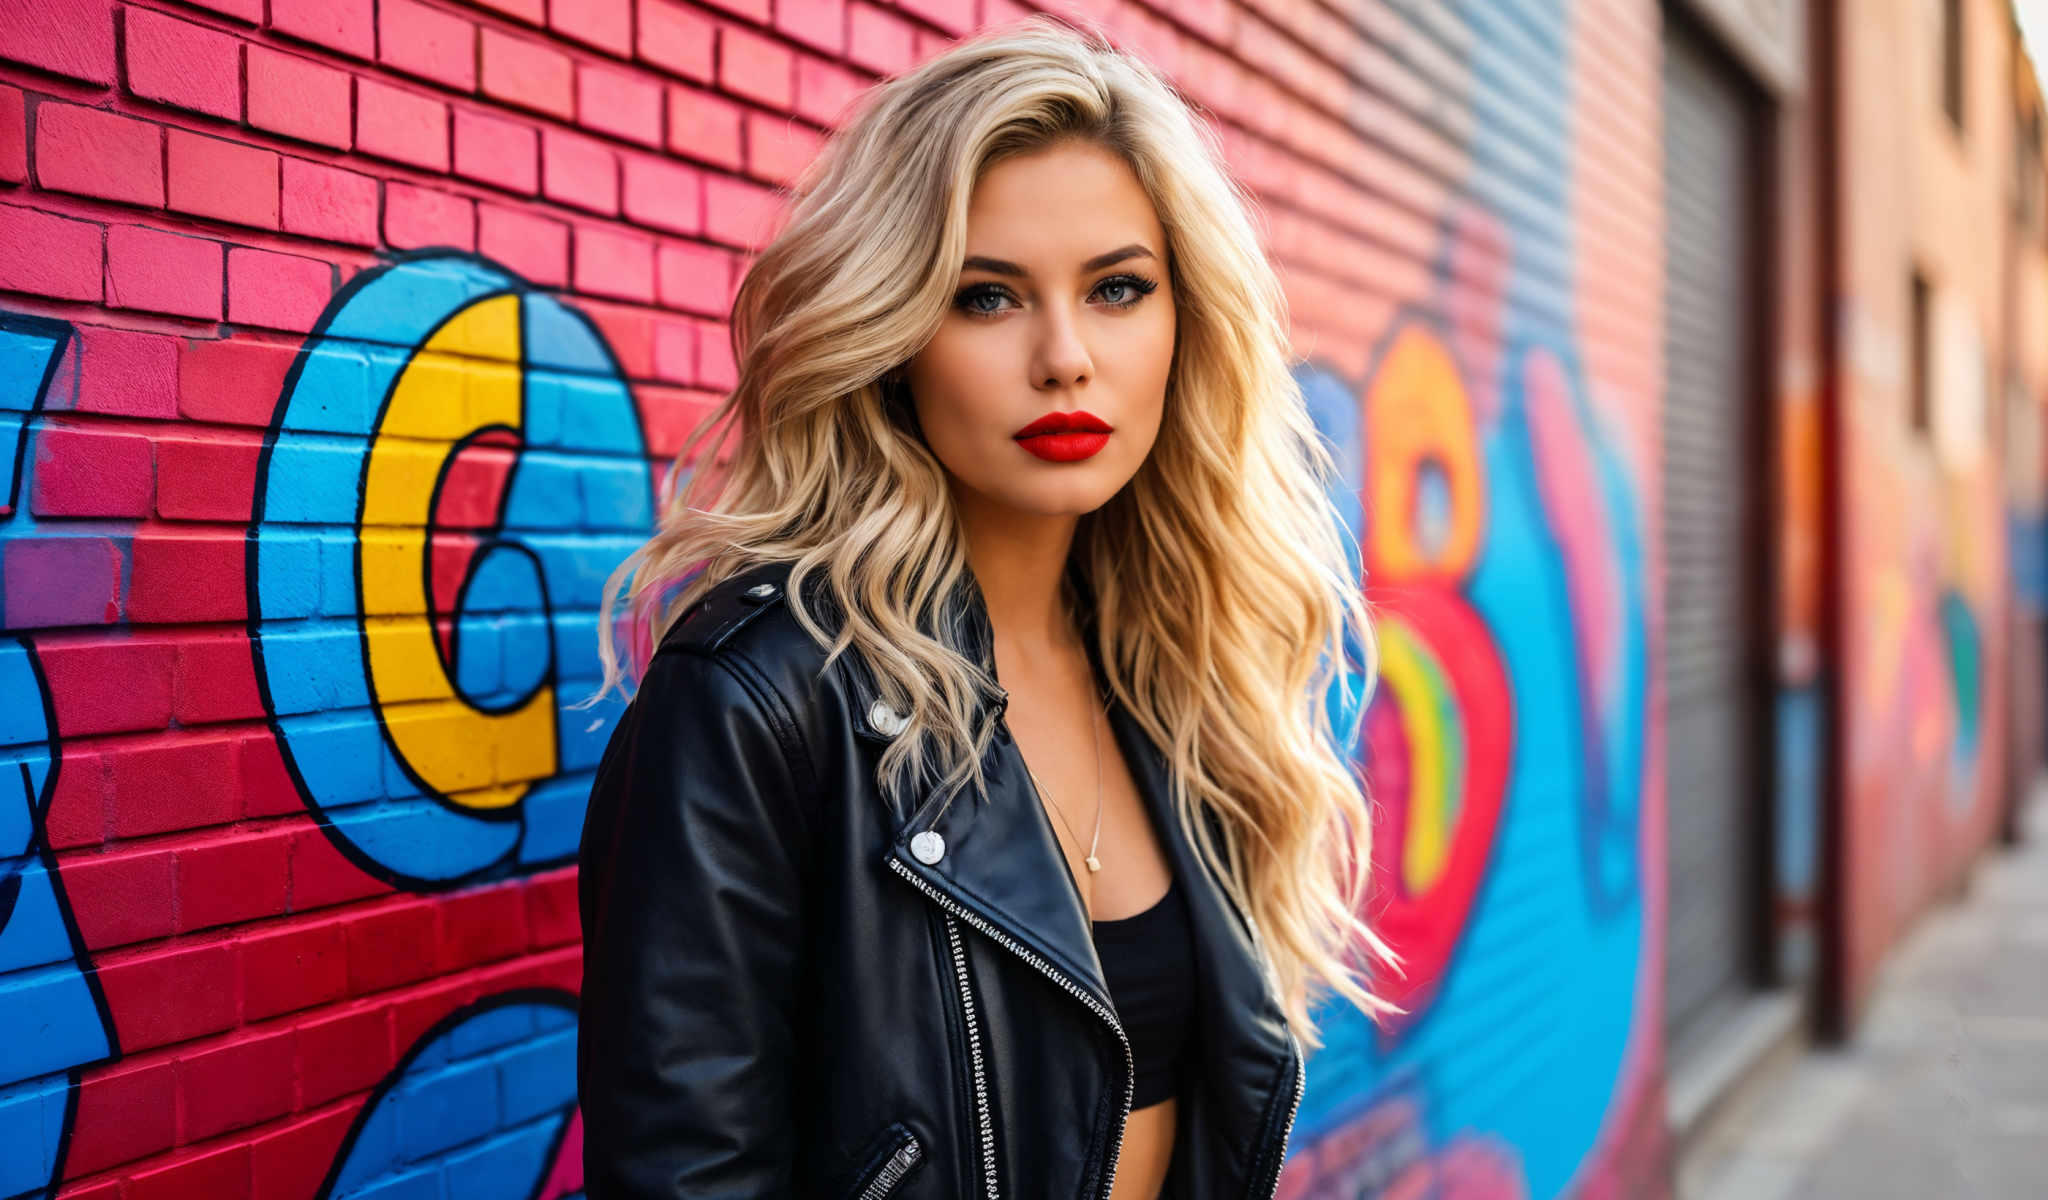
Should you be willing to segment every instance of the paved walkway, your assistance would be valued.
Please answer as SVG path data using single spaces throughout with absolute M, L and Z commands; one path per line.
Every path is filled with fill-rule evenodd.
M 2038 787 L 2021 815 L 2023 842 L 2016 848 L 1992 846 L 1977 866 L 1967 897 L 1929 912 L 1885 969 L 1857 1042 L 1843 1050 L 1814 1050 L 1742 1103 L 1727 1125 L 1729 1141 L 1703 1151 L 1681 1182 L 1680 1200 L 2039 1200 L 2048 1197 L 2048 792 Z

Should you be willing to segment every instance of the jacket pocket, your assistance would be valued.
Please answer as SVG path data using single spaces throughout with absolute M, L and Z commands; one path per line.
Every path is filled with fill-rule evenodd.
M 901 1184 L 923 1161 L 923 1149 L 915 1134 L 899 1121 L 889 1123 L 873 1140 L 852 1182 L 843 1194 L 849 1200 L 881 1200 L 894 1194 Z

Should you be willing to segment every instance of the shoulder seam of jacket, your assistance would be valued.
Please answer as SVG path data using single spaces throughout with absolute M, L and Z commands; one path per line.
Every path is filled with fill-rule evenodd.
M 818 788 L 818 774 L 813 756 L 788 702 L 755 662 L 735 647 L 724 647 L 701 656 L 719 664 L 755 697 L 767 716 L 789 766 L 796 768 L 799 764 L 810 792 L 814 797 Z

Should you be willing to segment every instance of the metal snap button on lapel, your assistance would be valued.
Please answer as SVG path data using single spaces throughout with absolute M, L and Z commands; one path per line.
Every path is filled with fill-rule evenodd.
M 904 714 L 899 713 L 879 698 L 871 706 L 868 713 L 869 722 L 879 732 L 888 737 L 893 737 L 900 733 L 907 727 L 908 719 Z
M 934 831 L 928 830 L 915 835 L 911 840 L 910 846 L 913 854 L 922 862 L 928 865 L 936 864 L 944 856 L 945 846 L 943 837 Z
M 761 583 L 746 589 L 743 595 L 749 600 L 757 604 L 764 603 L 775 596 L 777 592 L 776 584 L 768 583 Z

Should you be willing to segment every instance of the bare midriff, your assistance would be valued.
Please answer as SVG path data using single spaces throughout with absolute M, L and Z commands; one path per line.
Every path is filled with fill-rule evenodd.
M 1175 1142 L 1177 1103 L 1170 1098 L 1130 1112 L 1128 1117 L 1110 1200 L 1157 1200 L 1166 1179 Z

